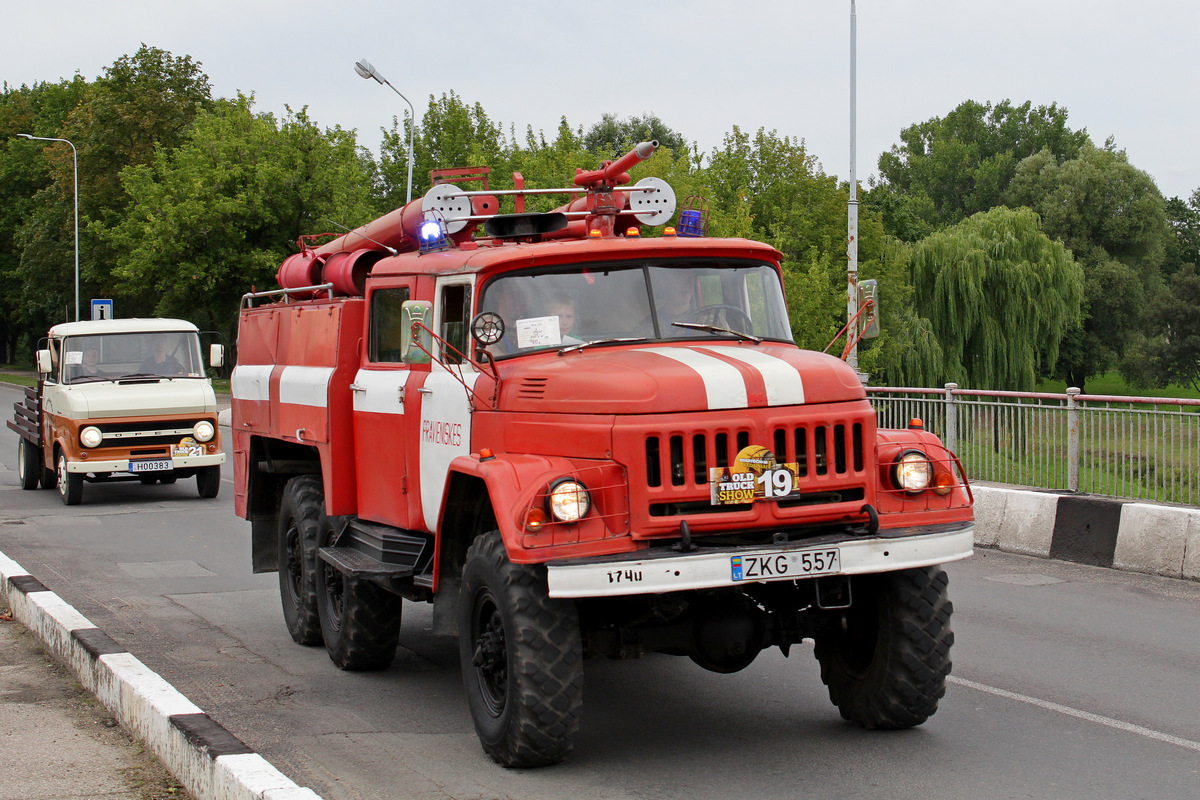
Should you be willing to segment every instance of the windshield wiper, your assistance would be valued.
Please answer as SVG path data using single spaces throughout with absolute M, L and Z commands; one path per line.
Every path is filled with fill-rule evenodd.
M 760 337 L 724 327 L 708 324 L 681 322 L 672 322 L 671 324 L 677 327 L 700 330 L 715 334 L 729 334 L 754 343 L 760 343 L 764 340 Z
M 114 377 L 95 375 L 81 375 L 73 378 L 68 381 L 68 385 L 72 385 L 91 382 L 106 381 L 114 381 Z
M 134 373 L 121 376 L 116 380 L 139 379 L 164 379 L 168 377 L 155 373 Z
M 647 341 L 647 337 L 627 337 L 623 338 L 604 338 L 580 343 L 561 348 L 557 351 L 560 356 L 568 352 L 578 351 L 593 345 L 615 343 L 642 342 Z

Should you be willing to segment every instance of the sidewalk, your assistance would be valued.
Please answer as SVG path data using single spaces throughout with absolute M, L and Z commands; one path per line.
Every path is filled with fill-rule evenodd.
M 162 800 L 191 797 L 161 763 L 128 736 L 108 711 L 41 647 L 39 640 L 12 618 L 8 607 L 0 602 L 0 800 L 80 800 L 98 798 L 117 800 Z

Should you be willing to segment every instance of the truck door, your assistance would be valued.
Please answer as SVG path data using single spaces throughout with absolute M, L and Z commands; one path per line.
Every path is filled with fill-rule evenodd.
M 411 517 L 420 510 L 412 500 L 417 488 L 408 478 L 408 441 L 416 426 L 410 401 L 412 389 L 408 385 L 415 375 L 426 375 L 429 365 L 410 365 L 402 362 L 401 306 L 414 292 L 412 279 L 406 282 L 374 287 L 368 295 L 367 329 L 359 369 L 352 384 L 355 440 L 355 466 L 358 489 L 358 513 L 363 518 L 405 528 L 421 527 L 420 521 Z
M 422 523 L 426 529 L 435 532 L 450 462 L 455 458 L 470 453 L 471 406 L 468 392 L 473 390 L 478 374 L 462 355 L 468 352 L 468 335 L 473 285 L 471 277 L 451 276 L 438 280 L 434 308 L 434 332 L 451 347 L 434 342 L 434 359 L 429 372 L 413 376 L 418 385 L 409 397 L 416 407 L 408 406 L 418 424 L 415 452 L 409 452 L 410 474 L 418 476 Z

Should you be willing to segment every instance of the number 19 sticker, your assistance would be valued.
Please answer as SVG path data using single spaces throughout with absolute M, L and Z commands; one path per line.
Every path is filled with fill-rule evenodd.
M 777 501 L 799 492 L 799 463 L 778 463 L 771 451 L 760 445 L 751 445 L 741 450 L 730 467 L 710 468 L 710 500 L 712 505 L 736 505 L 766 500 Z

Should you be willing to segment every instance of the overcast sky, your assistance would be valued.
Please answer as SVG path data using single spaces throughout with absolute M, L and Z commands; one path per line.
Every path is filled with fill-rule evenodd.
M 6 2 L 0 78 L 12 85 L 81 75 L 92 80 L 116 59 L 146 43 L 200 61 L 219 97 L 252 92 L 261 111 L 306 106 L 320 125 L 358 129 L 360 142 L 377 151 L 381 129 L 406 108 L 389 89 L 356 76 L 352 64 L 364 56 L 424 113 L 429 97 L 453 90 L 468 102 L 479 102 L 495 122 L 544 130 L 552 139 L 560 117 L 586 128 L 608 111 L 622 117 L 651 112 L 709 152 L 735 124 L 752 133 L 761 127 L 803 139 L 827 172 L 845 179 L 849 171 L 849 0 L 660 0 L 644 3 L 581 3 L 570 0 L 458 0 L 363 0 L 335 3 L 300 0 L 57 0 L 42 2 Z M 1111 135 L 1133 164 L 1151 174 L 1166 197 L 1189 195 L 1200 186 L 1200 80 L 1193 49 L 1200 27 L 1200 4 L 1193 0 L 861 0 L 857 3 L 859 179 L 875 173 L 878 155 L 896 143 L 902 127 L 949 112 L 963 100 L 1056 103 L 1069 109 L 1072 129 L 1086 128 L 1099 145 Z

